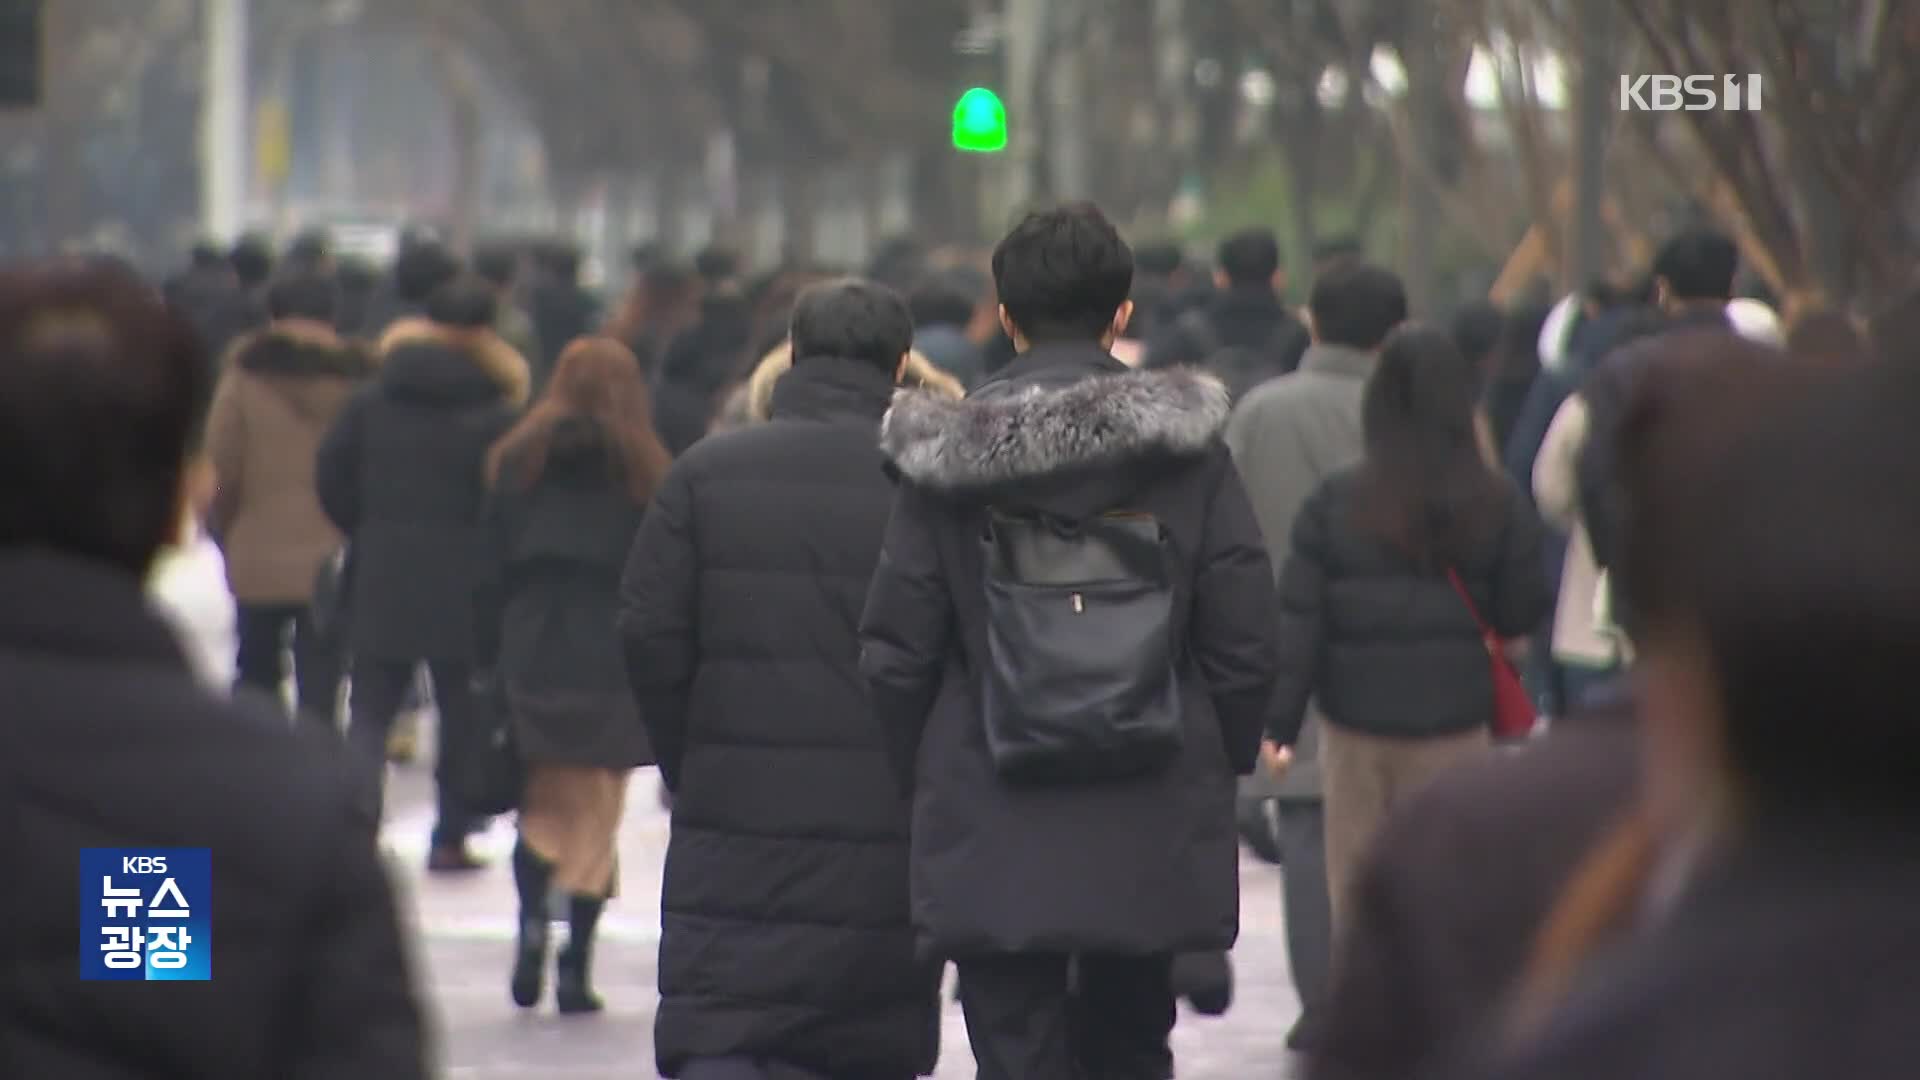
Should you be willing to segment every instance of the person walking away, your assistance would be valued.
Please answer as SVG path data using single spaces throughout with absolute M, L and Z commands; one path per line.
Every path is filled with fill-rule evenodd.
M 902 480 L 861 625 L 862 667 L 901 787 L 914 795 L 912 886 L 915 927 L 931 955 L 954 960 L 970 1039 L 983 1079 L 1162 1078 L 1174 1074 L 1168 1039 L 1176 1014 L 1170 971 L 1174 953 L 1226 951 L 1238 933 L 1238 859 L 1233 816 L 1234 777 L 1256 767 L 1276 662 L 1273 579 L 1255 520 L 1223 442 L 1229 394 L 1217 380 L 1190 369 L 1131 372 L 1108 352 L 1130 312 L 1131 252 L 1098 208 L 1081 203 L 1030 215 L 1001 242 L 992 260 L 1003 319 L 1021 354 L 1005 371 L 959 402 L 922 392 L 902 393 L 882 426 L 882 446 Z
M 1365 381 L 1374 369 L 1380 345 L 1408 313 L 1404 286 L 1393 272 L 1355 260 L 1336 261 L 1314 281 L 1307 314 L 1313 339 L 1296 372 L 1270 380 L 1238 403 L 1225 435 L 1246 486 L 1275 572 L 1286 564 L 1298 511 L 1319 484 L 1335 470 L 1359 459 L 1363 451 L 1361 415 Z M 1325 995 L 1332 949 L 1332 926 L 1326 875 L 1324 788 L 1320 757 L 1321 720 L 1316 710 L 1310 711 L 1286 769 L 1276 780 L 1262 775 L 1242 784 L 1243 802 L 1273 801 L 1278 844 L 1284 864 L 1282 893 L 1292 976 L 1304 1013 L 1289 1040 L 1294 1050 L 1305 1050 L 1316 1005 Z M 1263 808 L 1254 823 L 1267 826 Z
M 654 259 L 636 267 L 635 280 L 619 307 L 602 332 L 621 341 L 636 355 L 651 385 L 657 378 L 667 344 L 694 322 L 699 310 L 699 280 L 690 267 L 674 262 Z
M 0 685 L 6 692 L 6 722 L 0 725 L 0 821 L 6 821 L 8 971 L 0 1022 L 6 1076 L 42 1078 L 188 1076 L 206 1080 L 300 1077 L 309 1080 L 422 1080 L 430 1074 L 422 997 L 354 769 L 339 741 L 203 684 L 143 589 L 161 545 L 177 541 L 201 496 L 205 469 L 187 465 L 213 387 L 192 331 L 132 272 L 62 261 L 0 269 L 0 535 Z M 213 950 L 214 978 L 162 988 L 83 979 L 75 951 L 114 943 L 112 937 L 83 938 L 75 888 L 79 849 L 112 845 L 210 849 L 214 922 L 190 921 L 184 951 Z M 146 958 L 164 951 L 149 930 Z M 138 881 L 112 874 L 115 889 Z
M 1674 408 L 1659 399 L 1629 412 L 1618 449 L 1624 527 L 1615 585 L 1634 648 L 1645 735 L 1645 807 L 1665 844 L 1648 886 L 1628 895 L 1634 938 L 1596 954 L 1539 957 L 1549 974 L 1524 993 L 1520 1015 L 1450 1076 L 1511 1080 L 1731 1076 L 1764 1080 L 1825 1076 L 1888 1080 L 1912 1074 L 1919 877 L 1914 828 L 1920 747 L 1910 721 L 1920 585 L 1909 553 L 1920 538 L 1920 456 L 1912 372 L 1895 365 L 1825 372 L 1728 352 L 1728 338 L 1713 348 L 1740 373 L 1706 410 L 1645 437 L 1649 420 Z M 1587 898 L 1570 891 L 1563 914 Z M 1702 359 L 1703 338 L 1687 351 Z
M 329 519 L 348 538 L 353 550 L 352 686 L 349 735 L 376 790 L 383 774 L 388 733 L 405 699 L 416 665 L 424 662 L 431 674 L 441 723 L 437 766 L 438 812 L 428 865 L 434 871 L 469 870 L 479 865 L 465 849 L 472 819 L 447 788 L 456 758 L 477 734 L 470 685 L 476 650 L 475 593 L 487 577 L 489 545 L 481 517 L 486 495 L 482 465 L 489 448 L 511 425 L 530 388 L 528 364 L 492 331 L 498 310 L 486 283 L 462 277 L 444 287 L 428 302 L 428 318 L 397 323 L 381 341 L 381 369 L 376 380 L 353 397 L 320 446 L 316 492 Z
M 237 343 L 218 386 L 209 421 L 208 449 L 217 481 L 210 511 L 211 527 L 224 539 L 228 582 L 239 607 L 237 683 L 281 701 L 291 638 L 298 714 L 330 731 L 337 730 L 341 657 L 320 637 L 311 618 L 314 585 L 322 565 L 338 551 L 343 539 L 322 510 L 316 490 L 316 466 L 320 443 L 358 384 L 372 374 L 371 357 L 333 331 L 339 292 L 330 277 L 307 273 L 281 279 L 268 288 L 267 303 L 273 321 L 267 329 Z
M 521 252 L 507 243 L 496 243 L 481 248 L 473 256 L 474 272 L 492 287 L 499 312 L 495 332 L 525 358 L 543 355 L 541 343 L 533 320 L 517 299 L 521 268 Z
M 1362 408 L 1363 458 L 1327 476 L 1299 512 L 1280 584 L 1281 671 L 1270 738 L 1284 746 L 1293 742 L 1313 699 L 1323 707 L 1328 885 L 1336 934 L 1349 916 L 1349 888 L 1358 864 L 1389 811 L 1451 765 L 1488 752 L 1495 700 L 1483 624 L 1503 640 L 1524 635 L 1552 604 L 1540 557 L 1541 524 L 1516 487 L 1485 459 L 1474 426 L 1480 385 L 1479 372 L 1442 331 L 1409 323 L 1390 336 L 1366 385 Z
M 390 281 L 372 297 L 363 317 L 365 337 L 377 343 L 399 322 L 423 318 L 429 300 L 437 291 L 460 275 L 462 268 L 459 258 L 437 241 L 426 238 L 411 238 L 403 242 L 394 264 Z
M 578 247 L 566 241 L 554 241 L 536 246 L 533 256 L 537 271 L 529 291 L 528 301 L 535 337 L 545 351 L 537 354 L 525 354 L 534 368 L 534 385 L 536 390 L 543 386 L 553 371 L 559 356 L 571 342 L 592 332 L 600 322 L 599 300 L 581 284 L 582 254 Z
M 747 362 L 752 332 L 752 306 L 740 285 L 738 256 L 726 249 L 709 249 L 696 257 L 696 271 L 703 282 L 699 318 L 668 343 L 655 383 L 655 425 L 670 452 L 679 456 L 705 436 L 720 405 L 721 393 Z
M 570 938 L 558 957 L 557 1005 L 562 1014 L 598 1012 L 603 1004 L 590 987 L 590 965 L 597 920 L 616 887 L 616 843 L 630 771 L 654 762 L 627 683 L 615 626 L 619 578 L 644 512 L 670 461 L 651 428 L 649 396 L 637 361 L 625 347 L 609 338 L 584 338 L 567 349 L 541 398 L 488 454 L 489 518 L 499 556 L 498 584 L 479 618 L 497 634 L 497 672 L 503 683 L 518 750 L 528 766 L 512 863 L 521 909 L 511 994 L 520 1008 L 533 1008 L 543 994 L 550 887 L 566 895 Z
M 983 344 L 998 328 L 989 298 L 991 285 L 978 270 L 967 266 L 957 266 L 934 272 L 916 286 L 908 298 L 915 322 L 914 349 L 935 365 L 956 377 L 968 388 L 979 384 L 986 376 Z
M 1304 327 L 1292 317 L 1282 299 L 1286 281 L 1278 240 L 1271 229 L 1252 228 L 1233 234 L 1220 244 L 1216 274 L 1217 293 L 1204 305 L 1176 318 L 1161 339 L 1149 345 L 1145 366 L 1154 369 L 1178 365 L 1200 365 L 1222 379 L 1237 399 L 1262 382 L 1296 369 L 1310 339 Z
M 660 992 L 654 1039 L 660 1075 L 688 1080 L 770 1077 L 908 1078 L 932 1072 L 938 1047 L 940 964 L 918 954 L 908 906 L 909 816 L 861 685 L 856 627 L 894 498 L 875 439 L 913 337 L 909 309 L 892 291 L 865 281 L 835 281 L 814 286 L 800 296 L 792 319 L 793 365 L 774 385 L 770 420 L 704 440 L 676 463 L 648 513 L 622 583 L 622 622 L 632 686 L 675 805 L 661 904 Z

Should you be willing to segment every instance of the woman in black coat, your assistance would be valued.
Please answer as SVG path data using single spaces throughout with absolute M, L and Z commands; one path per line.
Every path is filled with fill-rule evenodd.
M 562 1013 L 598 1012 L 603 1004 L 590 988 L 589 968 L 596 921 L 616 886 L 616 842 L 630 769 L 653 762 L 625 677 L 615 626 L 620 573 L 646 507 L 670 460 L 651 428 L 649 398 L 638 362 L 624 346 L 609 338 L 585 338 L 565 349 L 541 399 L 493 449 L 488 459 L 489 509 L 501 569 L 490 610 L 481 613 L 498 627 L 497 667 L 528 776 L 519 811 L 513 869 L 520 902 L 518 944 L 511 988 L 516 1005 L 531 1009 L 542 994 L 547 944 L 547 894 L 554 887 L 569 896 L 569 941 L 558 957 L 557 1004 Z
M 349 402 L 322 443 L 317 460 L 317 495 L 326 514 L 348 539 L 352 552 L 351 647 L 353 688 L 349 740 L 359 748 L 373 785 L 384 771 L 387 736 L 422 661 L 432 675 L 440 715 L 439 808 L 428 867 L 439 872 L 477 867 L 464 846 L 472 820 L 447 788 L 452 762 L 472 737 L 473 707 L 469 684 L 475 661 L 475 594 L 491 570 L 484 523 L 484 458 L 526 400 L 530 376 L 526 361 L 492 331 L 497 305 L 487 285 L 457 280 L 429 301 L 429 320 L 402 320 L 382 338 L 380 374 Z
M 676 462 L 648 513 L 621 587 L 629 670 L 664 778 L 676 796 L 661 902 L 660 993 L 654 1039 L 658 1070 L 667 1077 L 798 1075 L 898 1080 L 931 1072 L 939 1042 L 938 967 L 916 956 L 908 908 L 908 818 L 859 679 L 856 626 L 894 496 L 874 440 L 913 332 L 904 302 L 867 283 L 829 283 L 801 296 L 793 319 L 794 365 L 775 384 L 769 421 L 702 441 Z
M 1318 699 L 1329 721 L 1323 745 L 1329 884 L 1337 926 L 1359 860 L 1390 809 L 1451 764 L 1486 752 L 1494 707 L 1491 667 L 1481 619 L 1503 640 L 1529 632 L 1552 603 L 1540 555 L 1541 525 L 1519 491 L 1487 463 L 1474 434 L 1479 374 L 1443 332 L 1413 325 L 1390 336 L 1364 393 L 1362 410 L 1363 460 L 1329 475 L 1309 498 L 1298 517 L 1280 586 L 1282 666 L 1274 718 L 1274 739 L 1285 744 L 1296 734 L 1310 699 Z

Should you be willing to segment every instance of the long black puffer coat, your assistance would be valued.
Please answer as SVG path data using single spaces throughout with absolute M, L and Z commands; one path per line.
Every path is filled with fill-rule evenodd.
M 770 422 L 704 439 L 676 463 L 649 510 L 623 580 L 623 625 L 632 679 L 662 772 L 676 796 L 664 879 L 655 1044 L 659 1071 L 671 1078 L 691 1059 L 735 1055 L 782 1061 L 834 1077 L 907 1078 L 931 1070 L 938 1047 L 937 967 L 917 959 L 908 908 L 908 808 L 892 777 L 859 677 L 856 629 L 893 498 L 874 437 L 893 388 L 891 372 L 852 361 L 804 357 L 777 382 Z

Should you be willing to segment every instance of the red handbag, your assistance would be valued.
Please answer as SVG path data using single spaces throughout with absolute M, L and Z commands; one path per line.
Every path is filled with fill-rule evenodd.
M 1537 724 L 1537 714 L 1530 696 L 1513 664 L 1504 651 L 1500 637 L 1481 615 L 1456 571 L 1451 567 L 1446 571 L 1453 588 L 1463 601 L 1479 630 L 1490 661 L 1494 701 L 1491 729 L 1497 739 L 1523 739 L 1532 735 Z

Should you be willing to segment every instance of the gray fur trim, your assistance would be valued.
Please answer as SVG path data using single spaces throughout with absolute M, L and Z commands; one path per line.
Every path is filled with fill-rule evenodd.
M 1079 468 L 1114 465 L 1160 453 L 1184 456 L 1201 454 L 1220 437 L 1230 413 L 1230 394 L 1219 380 L 1189 368 L 1093 376 L 1062 386 L 1032 386 L 955 401 L 923 390 L 899 389 L 881 428 L 881 449 L 905 477 L 927 487 L 944 490 L 977 490 Z

